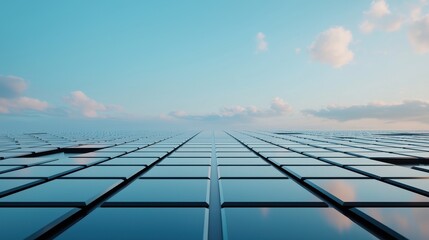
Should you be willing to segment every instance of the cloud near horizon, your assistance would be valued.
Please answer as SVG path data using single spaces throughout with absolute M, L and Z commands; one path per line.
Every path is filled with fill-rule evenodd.
M 82 91 L 78 90 L 79 91 L 74 91 L 70 93 L 70 95 L 65 98 L 66 103 L 68 103 L 74 113 L 79 113 L 77 114 L 87 118 L 103 118 L 111 116 L 111 115 L 121 111 L 121 107 L 116 105 L 107 105 L 99 102 L 89 97 Z
M 180 119 L 202 121 L 208 121 L 231 120 L 250 120 L 256 118 L 263 118 L 279 116 L 292 112 L 292 108 L 282 99 L 278 97 L 273 99 L 269 108 L 260 108 L 253 106 L 241 106 L 239 105 L 227 107 L 222 108 L 218 113 L 211 113 L 207 114 L 195 115 L 189 114 L 184 111 L 176 111 L 169 113 L 169 116 L 175 118 Z
M 36 111 L 41 112 L 46 110 L 49 108 L 49 104 L 47 102 L 34 98 L 28 97 L 23 95 L 28 86 L 25 80 L 19 77 L 13 76 L 0 76 L 0 114 L 5 114 L 18 113 L 24 111 Z
M 309 48 L 311 56 L 315 60 L 332 66 L 335 68 L 339 68 L 351 62 L 354 58 L 354 54 L 349 48 L 353 38 L 351 31 L 348 30 L 342 27 L 333 27 L 318 35 L 316 39 Z
M 417 100 L 408 100 L 401 103 L 394 104 L 378 103 L 371 103 L 364 105 L 342 106 L 331 106 L 324 109 L 316 110 L 307 110 L 301 111 L 305 114 L 311 115 L 316 117 L 340 121 L 341 122 L 364 119 L 375 119 L 395 122 L 406 121 L 411 121 L 429 124 L 429 102 Z

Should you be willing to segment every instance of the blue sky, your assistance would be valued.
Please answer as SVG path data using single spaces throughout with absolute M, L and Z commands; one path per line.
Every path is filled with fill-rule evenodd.
M 429 88 L 429 8 L 426 1 L 375 0 L 359 1 L 218 1 L 212 2 L 194 1 L 27 1 L 0 1 L 0 33 L 0 122 L 9 128 L 20 128 L 29 122 L 42 124 L 64 122 L 83 125 L 126 122 L 131 125 L 160 126 L 245 127 L 307 129 L 427 129 L 429 125 L 429 100 L 426 93 Z

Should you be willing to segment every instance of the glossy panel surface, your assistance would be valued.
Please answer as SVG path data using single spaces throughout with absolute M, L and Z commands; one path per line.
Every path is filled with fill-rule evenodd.
M 311 193 L 291 180 L 277 179 L 247 179 L 243 180 L 235 179 L 220 179 L 221 199 L 222 206 L 226 207 L 235 206 L 235 207 L 256 206 L 266 207 L 273 206 L 326 206 L 326 204 Z
M 314 178 L 328 179 L 333 178 L 368 178 L 365 176 L 346 169 L 334 166 L 283 166 L 282 168 L 297 177 L 301 179 Z
M 29 167 L 1 174 L 0 173 L 0 178 L 40 178 L 49 179 L 66 174 L 73 171 L 78 169 L 82 167 L 79 166 L 31 166 L 33 167 Z
M 155 167 L 151 169 L 147 172 L 142 175 L 142 178 L 209 178 L 210 168 L 209 166 L 155 166 Z
M 224 239 L 235 240 L 239 240 L 244 239 L 248 240 L 273 239 L 378 239 L 337 211 L 331 208 L 223 208 L 222 213 L 223 233 Z
M 363 174 L 367 174 L 373 177 L 382 179 L 389 178 L 429 178 L 429 173 L 412 169 L 406 167 L 398 166 L 350 166 L 349 168 L 360 172 Z
M 287 176 L 286 175 L 275 168 L 271 166 L 220 166 L 218 167 L 219 171 L 219 178 L 275 178 L 287 178 Z
M 126 179 L 131 177 L 139 172 L 145 168 L 144 166 L 92 166 L 64 176 L 62 177 L 63 179 L 76 178 L 113 178 Z
M 174 206 L 181 207 L 179 206 L 208 207 L 209 187 L 209 181 L 202 179 L 139 179 L 131 184 L 108 200 L 103 206 Z
M 0 238 L 7 240 L 34 239 L 47 231 L 68 217 L 75 213 L 79 209 L 71 208 L 0 208 Z
M 331 179 L 327 180 L 323 179 L 314 179 L 305 181 L 342 206 L 429 206 L 429 198 L 424 196 L 377 180 L 369 179 Z
M 87 216 L 60 235 L 56 239 L 68 239 L 72 240 L 81 239 L 85 239 L 89 236 L 94 239 L 162 239 L 197 240 L 206 239 L 207 231 L 207 210 L 204 208 L 98 208 Z
M 387 231 L 392 233 L 392 235 L 397 235 L 397 239 L 403 237 L 410 239 L 429 239 L 429 231 L 428 227 L 429 221 L 429 208 L 357 208 L 352 210 L 368 221 L 375 225 L 379 226 Z
M 105 179 L 99 180 L 84 180 L 70 179 L 68 180 L 54 180 L 16 193 L 0 198 L 0 206 L 72 206 L 74 207 L 85 206 L 104 194 L 120 183 L 122 180 L 109 180 Z

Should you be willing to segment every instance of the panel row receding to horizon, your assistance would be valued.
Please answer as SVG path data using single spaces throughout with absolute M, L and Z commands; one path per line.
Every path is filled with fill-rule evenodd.
M 188 131 L 184 132 L 152 132 L 40 133 L 0 134 L 0 239 L 252 239 L 375 239 L 380 238 L 429 239 L 429 134 L 421 132 L 333 132 Z

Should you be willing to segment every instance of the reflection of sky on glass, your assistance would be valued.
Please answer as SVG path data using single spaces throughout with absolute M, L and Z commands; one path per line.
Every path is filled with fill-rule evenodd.
M 337 202 L 345 206 L 370 206 L 391 204 L 396 205 L 411 205 L 420 204 L 429 205 L 429 198 L 413 192 L 373 179 L 336 179 L 330 180 L 319 179 L 315 180 L 305 180 L 309 183 Z
M 425 208 L 358 208 L 358 210 L 362 212 L 371 218 L 392 229 L 409 239 L 429 239 L 429 209 Z
M 371 234 L 332 208 L 224 208 L 222 212 L 224 220 L 224 237 L 228 239 L 244 239 L 248 240 L 255 239 L 350 239 L 376 239 Z

